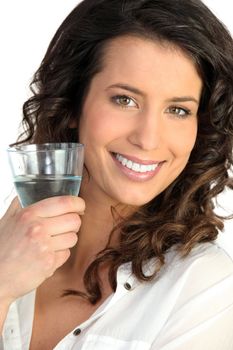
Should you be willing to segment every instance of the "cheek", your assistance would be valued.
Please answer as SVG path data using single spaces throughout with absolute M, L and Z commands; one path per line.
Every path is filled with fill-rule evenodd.
M 84 110 L 80 123 L 80 131 L 79 129 L 80 137 L 80 141 L 87 145 L 97 142 L 99 139 L 99 141 L 103 140 L 105 134 L 108 126 L 106 124 L 103 117 L 102 118 L 102 113 L 98 113 L 98 111 L 90 111 L 86 114 Z
M 197 125 L 196 123 L 192 123 L 191 125 L 186 126 L 182 126 L 174 132 L 174 128 L 170 136 L 170 146 L 171 150 L 176 157 L 188 157 L 190 154 L 195 144 L 197 135 Z
M 113 126 L 108 124 L 103 121 L 105 120 L 99 120 L 102 118 L 93 119 L 93 120 L 89 122 L 88 123 L 88 119 L 81 127 L 80 132 L 80 141 L 87 145 L 91 145 L 100 146 L 106 144 L 111 141 L 112 137 L 112 134 L 114 134 L 114 130 Z
M 108 143 L 119 137 L 120 134 L 124 133 L 123 129 L 122 124 L 119 119 L 119 115 L 105 108 L 101 107 L 101 108 L 90 109 L 85 114 L 85 109 L 81 119 L 80 124 L 80 142 L 83 142 L 85 144 L 91 144 L 95 143 L 96 144 L 103 145 Z

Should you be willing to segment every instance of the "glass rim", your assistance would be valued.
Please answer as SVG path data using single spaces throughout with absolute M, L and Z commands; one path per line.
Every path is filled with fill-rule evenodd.
M 82 149 L 84 148 L 84 144 L 80 143 L 70 142 L 57 142 L 53 143 L 29 144 L 20 145 L 10 146 L 7 148 L 7 152 L 15 152 L 19 153 L 32 152 L 37 152 L 56 151 L 63 151 L 75 149 Z

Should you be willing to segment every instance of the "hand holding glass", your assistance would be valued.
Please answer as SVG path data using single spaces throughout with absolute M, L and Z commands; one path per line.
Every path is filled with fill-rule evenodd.
M 77 143 L 49 143 L 45 144 L 38 144 L 22 145 L 8 148 L 8 156 L 13 176 L 14 184 L 22 206 L 24 207 L 43 199 L 56 196 L 69 195 L 77 196 L 79 192 L 81 182 L 84 158 L 84 145 Z

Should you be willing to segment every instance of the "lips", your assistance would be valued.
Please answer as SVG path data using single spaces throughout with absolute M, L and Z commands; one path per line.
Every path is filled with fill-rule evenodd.
M 130 180 L 141 182 L 146 181 L 154 177 L 160 170 L 164 162 L 153 161 L 147 160 L 139 160 L 138 158 L 124 155 L 117 153 L 111 153 L 113 159 L 118 168 L 120 169 L 123 174 L 127 176 Z
M 136 172 L 143 173 L 151 171 L 153 171 L 158 167 L 159 163 L 144 164 L 140 162 L 135 162 L 130 159 L 119 154 L 116 154 L 115 156 L 116 158 L 121 164 L 129 169 L 131 169 Z

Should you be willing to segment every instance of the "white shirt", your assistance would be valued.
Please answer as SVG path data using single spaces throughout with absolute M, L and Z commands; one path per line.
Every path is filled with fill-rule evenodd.
M 79 325 L 58 343 L 54 350 L 166 350 L 233 350 L 233 261 L 222 248 L 215 243 L 204 243 L 195 247 L 188 257 L 182 259 L 173 248 L 166 255 L 166 263 L 162 268 L 157 279 L 149 283 L 141 283 L 131 273 L 130 264 L 121 265 L 117 274 L 117 289 L 88 320 Z M 31 292 L 11 305 L 4 327 L 0 350 L 28 350 L 31 336 L 35 296 L 35 292 Z M 150 274 L 154 261 L 153 259 L 145 268 L 146 274 Z M 44 327 L 46 333 L 46 323 Z

